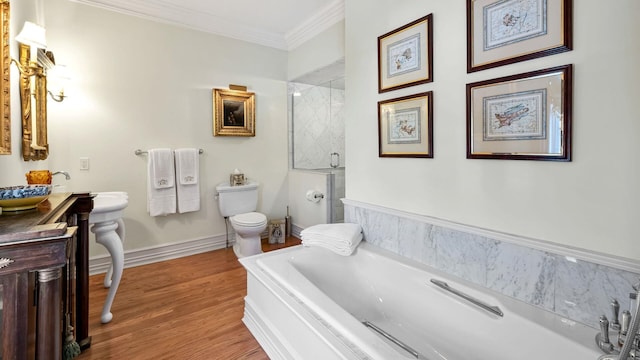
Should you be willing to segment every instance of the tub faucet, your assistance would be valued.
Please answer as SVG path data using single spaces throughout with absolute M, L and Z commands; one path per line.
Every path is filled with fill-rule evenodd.
M 54 175 L 62 174 L 64 175 L 66 180 L 70 180 L 71 178 L 68 172 L 64 171 L 57 171 L 52 173 L 52 177 Z
M 634 292 L 630 294 L 630 299 L 635 300 L 633 308 L 633 316 L 628 311 L 624 311 L 622 315 L 622 322 L 617 326 L 612 326 L 611 329 L 617 332 L 617 338 L 612 343 L 609 339 L 609 322 L 604 315 L 600 317 L 601 332 L 596 335 L 596 343 L 606 354 L 599 357 L 598 360 L 625 360 L 640 359 L 640 335 L 638 331 L 640 327 L 640 283 L 633 286 Z M 614 319 L 617 319 L 617 301 L 612 302 L 614 313 Z

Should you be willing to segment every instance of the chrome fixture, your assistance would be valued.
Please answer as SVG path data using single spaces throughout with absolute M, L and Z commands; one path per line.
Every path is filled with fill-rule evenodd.
M 52 176 L 60 174 L 64 175 L 66 180 L 70 180 L 71 178 L 68 172 L 64 171 L 56 171 L 58 172 L 54 172 L 53 171 Z
M 421 360 L 424 358 L 421 354 L 400 340 L 394 336 L 385 331 L 374 324 L 366 320 L 361 323 L 370 328 L 405 351 L 411 354 L 415 358 Z
M 482 301 L 475 298 L 458 290 L 452 288 L 445 282 L 440 280 L 434 279 L 429 280 L 434 284 L 445 290 L 450 292 L 462 298 L 483 309 L 489 312 L 503 318 L 504 314 L 501 309 L 497 306 L 492 306 L 487 304 Z
M 634 304 L 633 309 L 634 314 L 627 310 L 623 311 L 618 322 L 619 304 L 616 299 L 612 299 L 611 306 L 613 314 L 613 319 L 610 323 L 606 316 L 602 315 L 599 320 L 600 326 L 600 331 L 595 338 L 597 346 L 606 354 L 599 357 L 598 360 L 625 360 L 640 359 L 640 335 L 638 331 L 640 327 L 640 283 L 633 286 L 634 292 L 630 294 L 630 298 Z M 611 332 L 615 335 L 615 339 L 611 339 Z
M 339 167 L 340 163 L 340 154 L 336 152 L 334 152 L 330 154 L 331 158 L 330 165 L 332 168 L 336 168 Z M 334 158 L 337 158 L 337 161 L 335 162 L 334 163 Z

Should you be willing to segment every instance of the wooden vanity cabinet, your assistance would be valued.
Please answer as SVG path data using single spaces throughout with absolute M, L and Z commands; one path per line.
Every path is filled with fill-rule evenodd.
M 52 195 L 36 209 L 19 213 L 3 213 L 0 217 L 0 298 L 2 302 L 0 320 L 0 336 L 1 340 L 0 359 L 61 359 L 68 315 L 70 324 L 74 327 L 76 341 L 85 348 L 91 345 L 88 330 L 88 216 L 92 208 L 92 200 L 89 194 L 74 195 L 67 193 Z

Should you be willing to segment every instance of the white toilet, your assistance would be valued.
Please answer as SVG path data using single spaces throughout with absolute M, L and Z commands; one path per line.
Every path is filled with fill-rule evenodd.
M 232 186 L 228 183 L 223 183 L 216 186 L 216 190 L 218 195 L 218 205 L 222 216 L 228 218 L 236 234 L 235 243 L 233 247 L 235 253 L 238 258 L 262 253 L 260 236 L 267 226 L 267 219 L 265 215 L 255 211 L 257 207 L 258 197 L 258 183 L 254 182 L 248 182 L 244 185 Z

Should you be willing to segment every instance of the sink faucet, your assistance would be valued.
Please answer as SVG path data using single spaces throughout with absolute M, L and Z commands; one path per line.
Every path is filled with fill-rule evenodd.
M 62 174 L 64 175 L 66 180 L 70 180 L 71 178 L 68 172 L 64 171 L 57 171 L 52 173 L 52 177 L 54 175 Z
M 631 300 L 635 299 L 634 313 L 631 317 L 628 311 L 623 312 L 622 324 L 611 329 L 618 330 L 618 338 L 615 345 L 609 342 L 609 323 L 605 316 L 601 316 L 600 321 L 601 327 L 601 331 L 596 337 L 596 341 L 598 345 L 606 354 L 599 357 L 598 360 L 627 360 L 640 358 L 640 335 L 638 331 L 640 327 L 640 283 L 633 286 L 634 292 L 630 294 Z M 617 319 L 617 312 L 618 308 L 614 306 L 614 319 Z

